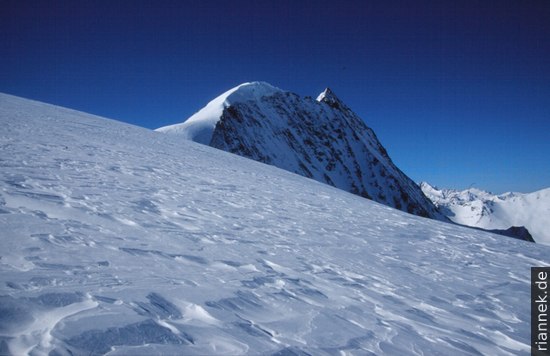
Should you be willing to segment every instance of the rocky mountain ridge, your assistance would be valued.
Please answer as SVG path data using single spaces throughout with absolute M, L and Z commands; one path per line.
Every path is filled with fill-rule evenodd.
M 188 139 L 290 171 L 415 215 L 447 221 L 446 217 L 438 211 L 429 199 L 425 197 L 420 188 L 395 165 L 371 128 L 348 107 L 328 88 L 315 99 L 284 91 L 262 81 L 243 84 L 222 94 L 182 124 L 172 125 L 157 130 L 170 134 L 178 134 Z

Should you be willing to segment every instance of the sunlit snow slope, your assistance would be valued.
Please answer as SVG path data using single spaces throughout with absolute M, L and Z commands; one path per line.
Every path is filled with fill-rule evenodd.
M 550 248 L 417 217 L 272 167 L 201 145 L 91 115 L 0 94 L 0 353 L 75 355 L 106 354 L 233 354 L 324 355 L 343 351 L 355 354 L 529 354 L 529 267 L 549 265 Z
M 450 189 L 439 189 L 424 182 L 420 186 L 424 193 L 453 221 L 460 224 L 488 229 L 506 229 L 512 226 L 525 226 L 533 236 L 535 242 L 543 244 L 550 245 L 550 188 L 526 194 L 520 193 L 508 193 L 496 195 L 474 188 L 461 191 Z

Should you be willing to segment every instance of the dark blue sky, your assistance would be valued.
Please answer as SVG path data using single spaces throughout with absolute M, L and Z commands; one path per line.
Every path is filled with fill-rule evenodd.
M 396 164 L 415 181 L 426 180 L 441 187 L 464 188 L 472 185 L 498 193 L 510 190 L 528 192 L 550 186 L 550 0 L 367 1 L 205 1 L 5 1 L 0 1 L 0 91 L 11 94 L 65 106 L 150 128 L 181 122 L 219 94 L 243 82 L 261 80 L 302 95 L 317 96 L 327 85 L 374 129 Z

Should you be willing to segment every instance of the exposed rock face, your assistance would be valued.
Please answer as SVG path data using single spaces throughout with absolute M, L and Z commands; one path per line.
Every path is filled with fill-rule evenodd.
M 316 100 L 280 90 L 265 83 L 248 83 L 228 92 L 215 100 L 185 123 L 160 129 L 165 132 L 179 132 L 196 141 L 205 143 L 205 137 L 209 138 L 208 145 L 293 172 L 416 215 L 447 221 L 416 184 L 395 166 L 373 131 L 328 88 Z M 210 106 L 214 103 L 223 103 L 216 121 L 211 117 L 200 119 L 202 110 L 211 114 L 215 111 Z M 214 123 L 210 137 L 198 128 L 206 122 Z M 257 93 L 248 99 L 245 91 Z M 200 131 L 201 135 L 195 139 L 191 133 Z
M 486 230 L 488 231 L 499 234 L 505 236 L 516 238 L 522 240 L 531 242 L 535 242 L 532 236 L 527 229 L 523 226 L 513 226 L 509 228 L 504 230 L 495 229 L 491 230 Z

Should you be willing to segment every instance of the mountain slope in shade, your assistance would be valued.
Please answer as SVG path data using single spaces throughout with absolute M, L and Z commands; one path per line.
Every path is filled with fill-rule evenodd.
M 421 192 L 417 185 L 395 166 L 372 130 L 329 89 L 325 90 L 317 99 L 303 98 L 293 93 L 284 91 L 262 82 L 244 83 L 221 95 L 182 124 L 173 125 L 157 129 L 161 132 L 181 135 L 185 138 L 281 168 L 416 215 L 443 220 L 447 220 Z
M 464 225 L 478 227 L 491 230 L 498 229 L 505 230 L 515 226 L 524 226 L 529 231 L 536 243 L 550 245 L 550 188 L 526 194 L 520 193 L 507 193 L 499 195 L 495 195 L 485 191 L 474 188 L 461 191 L 449 189 L 438 189 L 423 181 L 420 185 L 426 196 L 432 200 L 434 204 L 454 222 Z
M 550 266 L 550 248 L 410 215 L 268 165 L 261 164 L 202 145 L 71 110 L 0 94 L 0 347 L 0 354 L 108 355 L 279 355 L 390 354 L 395 355 L 530 354 L 530 266 Z

